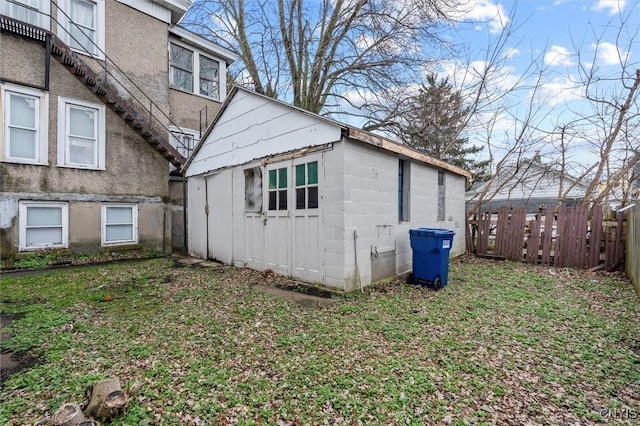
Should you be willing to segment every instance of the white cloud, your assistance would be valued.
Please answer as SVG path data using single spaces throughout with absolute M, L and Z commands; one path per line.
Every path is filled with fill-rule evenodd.
M 474 22 L 479 22 L 488 23 L 490 33 L 498 33 L 502 31 L 509 21 L 509 18 L 502 5 L 489 0 L 469 0 L 467 4 L 464 6 L 462 11 L 458 10 L 450 11 L 451 15 L 459 19 Z M 482 29 L 482 26 L 475 26 L 476 31 Z
M 620 52 L 617 46 L 611 43 L 607 42 L 601 42 L 597 44 L 595 43 L 592 44 L 592 48 L 597 51 L 597 59 L 604 65 L 613 65 L 620 64 L 620 61 L 626 62 L 631 52 Z
M 552 107 L 569 102 L 573 100 L 581 98 L 581 92 L 571 80 L 568 76 L 555 78 L 553 81 L 541 83 L 535 94 L 535 99 L 538 103 Z
M 544 56 L 544 63 L 551 66 L 569 66 L 574 65 L 569 50 L 562 46 L 552 45 L 549 50 Z
M 620 13 L 626 7 L 627 0 L 598 0 L 598 3 L 592 7 L 592 10 L 599 11 L 604 10 L 608 10 L 609 15 L 614 15 Z
M 505 54 L 505 58 L 510 58 L 518 56 L 521 53 L 519 49 L 515 48 L 508 48 Z

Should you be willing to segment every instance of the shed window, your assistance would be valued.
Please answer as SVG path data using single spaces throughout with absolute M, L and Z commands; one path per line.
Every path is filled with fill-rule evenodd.
M 399 159 L 398 176 L 398 222 L 409 221 L 409 198 L 410 176 L 410 161 Z
M 259 213 L 262 209 L 262 173 L 260 167 L 255 167 L 244 170 L 245 182 L 245 212 L 252 213 Z
M 438 171 L 438 209 L 437 216 L 438 214 L 437 221 L 445 221 L 445 181 L 444 172 Z
M 318 161 L 308 163 L 295 166 L 296 180 L 296 209 L 307 209 L 318 208 Z
M 287 210 L 288 206 L 287 205 L 287 168 L 281 168 L 279 169 L 274 169 L 269 171 L 269 189 L 268 193 L 269 197 L 269 210 Z

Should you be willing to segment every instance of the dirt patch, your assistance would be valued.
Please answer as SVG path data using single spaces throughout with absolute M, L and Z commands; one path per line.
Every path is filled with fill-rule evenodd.
M 4 384 L 5 380 L 15 373 L 38 364 L 40 360 L 25 352 L 13 352 L 0 347 L 0 389 Z M 0 314 L 0 345 L 12 336 L 4 329 L 11 324 L 11 323 L 24 317 L 24 314 Z
M 326 297 L 321 297 L 281 288 L 272 286 L 257 284 L 253 286 L 256 290 L 279 297 L 281 297 L 291 302 L 306 308 L 320 308 L 332 305 L 338 302 L 337 300 Z

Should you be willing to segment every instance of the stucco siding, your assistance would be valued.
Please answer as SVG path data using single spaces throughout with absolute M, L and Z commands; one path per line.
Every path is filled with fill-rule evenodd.
M 213 120 L 221 105 L 220 103 L 207 98 L 198 96 L 173 89 L 169 89 L 170 118 L 179 127 L 188 129 L 205 131 L 207 127 Z

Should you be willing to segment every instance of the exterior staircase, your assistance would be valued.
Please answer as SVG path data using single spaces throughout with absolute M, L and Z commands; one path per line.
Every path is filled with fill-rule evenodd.
M 42 44 L 54 58 L 70 72 L 135 131 L 152 147 L 180 171 L 186 160 L 169 142 L 169 132 L 167 127 L 154 115 L 152 110 L 141 103 L 125 99 L 119 94 L 116 88 L 90 67 L 57 36 L 46 30 L 14 19 L 0 14 L 0 31 L 9 34 Z

